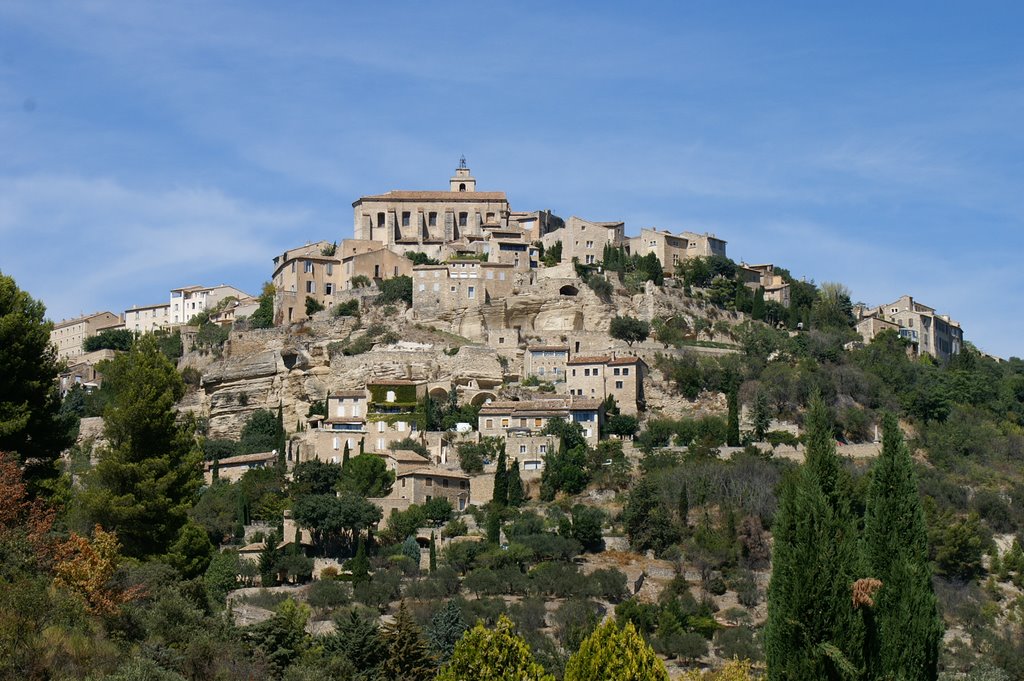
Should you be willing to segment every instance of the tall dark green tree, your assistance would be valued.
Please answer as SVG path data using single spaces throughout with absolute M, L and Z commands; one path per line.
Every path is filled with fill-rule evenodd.
M 852 604 L 852 585 L 859 577 L 859 551 L 856 522 L 852 513 L 832 432 L 831 415 L 819 395 L 811 399 L 806 422 L 806 462 L 784 483 L 775 522 L 773 568 L 768 595 L 768 618 L 765 630 L 764 645 L 770 681 L 817 679 L 836 680 L 857 678 L 863 667 L 864 622 Z
M 751 318 L 760 321 L 765 319 L 765 309 L 764 290 L 762 287 L 758 287 L 754 294 L 751 311 Z
M 59 475 L 55 463 L 61 452 L 73 443 L 77 418 L 71 414 L 60 412 L 61 401 L 56 379 L 61 366 L 50 340 L 51 324 L 45 320 L 45 306 L 18 288 L 14 280 L 0 273 L 0 387 L 0 452 L 14 452 L 24 467 L 23 476 L 33 494 Z
M 394 621 L 384 626 L 381 637 L 386 647 L 387 654 L 382 667 L 385 678 L 406 681 L 428 681 L 433 678 L 436 672 L 436 663 L 420 628 L 416 625 L 403 600 Z
M 84 477 L 85 489 L 79 498 L 89 520 L 118 533 L 125 555 L 144 558 L 166 554 L 187 519 L 187 512 L 196 499 L 201 480 L 200 464 L 203 455 L 194 438 L 194 426 L 189 422 L 179 423 L 174 405 L 184 393 L 184 383 L 172 363 L 159 351 L 154 338 L 144 337 L 129 351 L 102 365 L 106 385 L 114 396 L 104 413 L 105 435 L 110 444 L 99 453 L 99 464 Z
M 426 633 L 428 640 L 442 662 L 447 661 L 450 657 L 455 646 L 468 628 L 458 604 L 455 600 L 449 600 L 434 615 L 426 629 Z
M 526 500 L 525 494 L 520 473 L 518 461 L 513 461 L 508 471 L 507 490 L 507 502 L 510 507 L 520 507 Z
M 727 425 L 726 442 L 727 446 L 736 447 L 740 445 L 739 421 L 739 408 L 737 391 L 734 386 L 727 392 L 728 416 Z
M 507 458 L 504 448 L 498 455 L 492 495 L 492 503 L 501 506 L 506 506 L 508 499 L 508 481 Z
M 873 475 L 867 498 L 864 525 L 864 550 L 869 575 L 883 582 L 875 598 L 874 621 L 877 625 L 878 668 L 885 673 L 878 678 L 895 678 L 910 681 L 934 680 L 937 676 L 938 653 L 943 629 L 933 588 L 928 552 L 927 531 L 912 460 L 895 417 L 889 414 L 883 420 L 883 449 L 874 466 Z

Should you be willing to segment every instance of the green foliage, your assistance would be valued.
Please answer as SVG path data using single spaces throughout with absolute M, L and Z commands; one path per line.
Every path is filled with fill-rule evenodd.
M 106 329 L 96 335 L 86 338 L 83 342 L 83 350 L 86 352 L 92 352 L 104 349 L 123 351 L 129 350 L 135 339 L 135 335 L 132 331 L 125 329 Z
M 414 266 L 425 265 L 439 265 L 441 263 L 435 259 L 428 257 L 427 254 L 422 252 L 406 251 L 404 255 L 411 261 Z
M 252 413 L 241 431 L 238 449 L 238 454 L 263 453 L 278 449 L 284 434 L 277 415 L 266 409 L 258 409 Z
M 595 679 L 610 681 L 630 681 L 641 679 L 649 681 L 662 680 L 667 681 L 669 677 L 664 665 L 650 646 L 629 621 L 620 629 L 613 618 L 595 629 L 583 642 L 578 651 L 571 656 L 566 666 L 564 681 L 589 681 Z
M 311 316 L 316 313 L 324 310 L 323 304 L 311 296 L 307 295 L 305 299 L 305 312 L 307 316 Z
M 106 382 L 112 386 L 114 397 L 105 414 L 105 434 L 109 444 L 100 454 L 100 462 L 85 477 L 85 489 L 80 497 L 82 508 L 90 520 L 117 532 L 126 554 L 135 557 L 163 555 L 177 538 L 201 482 L 199 463 L 203 456 L 195 444 L 191 422 L 178 423 L 174 406 L 184 393 L 184 385 L 174 366 L 158 351 L 152 338 L 143 338 L 128 352 L 103 365 Z
M 316 495 L 328 495 L 333 493 L 342 476 L 342 468 L 336 464 L 323 462 L 318 459 L 314 459 L 298 463 L 292 468 L 292 480 L 290 488 L 291 495 L 296 498 L 309 494 Z
M 487 629 L 482 622 L 464 634 L 454 648 L 451 658 L 442 668 L 436 679 L 440 681 L 463 681 L 468 678 L 477 681 L 554 681 L 535 660 L 526 641 L 516 634 L 511 620 L 502 615 L 492 629 Z
M 817 329 L 848 328 L 852 326 L 854 322 L 851 299 L 849 290 L 841 284 L 829 282 L 823 282 L 819 289 L 817 297 L 812 306 L 812 319 L 813 327 Z
M 594 552 L 603 550 L 603 534 L 602 530 L 605 519 L 605 513 L 599 508 L 577 504 L 571 510 L 571 525 L 570 536 L 578 541 L 586 550 Z
M 180 529 L 176 539 L 169 549 L 167 557 L 167 561 L 174 567 L 187 579 L 198 577 L 204 574 L 214 553 L 215 549 L 203 527 L 194 521 L 188 520 Z
M 877 652 L 871 657 L 877 660 L 877 669 L 904 679 L 934 679 L 937 674 L 939 648 L 943 630 L 932 585 L 925 520 L 918 493 L 918 487 L 912 460 L 894 416 L 887 415 L 883 424 L 883 449 L 875 464 L 866 504 L 864 523 L 864 547 L 868 573 L 883 583 L 875 599 L 874 616 L 869 624 L 873 625 L 870 640 L 877 641 Z
M 457 644 L 468 628 L 460 608 L 454 600 L 448 600 L 432 617 L 425 633 L 429 642 L 442 664 L 450 659 Z
M 635 342 L 642 342 L 646 340 L 650 332 L 650 325 L 646 322 L 636 318 L 628 316 L 620 316 L 616 315 L 611 321 L 609 328 L 609 334 L 614 338 L 625 341 L 630 346 Z
M 503 447 L 498 454 L 493 486 L 492 503 L 500 507 L 506 505 L 508 497 L 508 477 L 506 453 Z
M 985 546 L 979 517 L 973 513 L 964 518 L 946 519 L 932 535 L 931 542 L 934 547 L 934 559 L 939 573 L 955 579 L 970 580 L 977 576 L 982 571 L 982 558 Z
M 585 281 L 589 288 L 599 297 L 607 301 L 613 293 L 614 289 L 612 283 L 603 276 L 596 274 L 590 274 Z
M 393 278 L 384 280 L 379 283 L 380 294 L 375 301 L 380 305 L 385 305 L 399 302 L 403 302 L 408 305 L 412 305 L 412 280 L 410 276 L 403 275 Z
M 545 267 L 553 267 L 560 264 L 562 256 L 562 242 L 559 240 L 554 243 L 550 248 L 546 249 L 541 258 L 541 260 Z
M 245 638 L 262 656 L 268 663 L 275 676 L 279 678 L 289 666 L 305 652 L 309 643 L 305 628 L 309 615 L 308 608 L 288 599 L 278 609 L 274 616 L 266 621 L 249 627 L 245 633 Z
M 863 622 L 851 603 L 851 584 L 860 577 L 856 524 L 845 492 L 828 410 L 820 398 L 813 398 L 805 424 L 807 436 L 806 461 L 794 479 L 784 485 L 774 528 L 775 543 L 765 638 L 766 659 L 773 678 L 842 678 L 847 668 L 862 666 Z
M 395 472 L 388 469 L 387 465 L 383 458 L 372 454 L 362 454 L 350 459 L 348 463 L 342 469 L 338 486 L 342 489 L 347 490 L 364 497 L 383 497 L 389 493 L 395 480 Z
M 355 584 L 364 583 L 370 579 L 369 572 L 370 565 L 366 552 L 365 542 L 360 538 L 355 556 L 349 561 L 347 566 L 352 575 L 352 579 Z
M 203 578 L 206 591 L 211 601 L 223 605 L 228 592 L 238 587 L 238 576 L 242 570 L 241 560 L 237 551 L 230 550 L 215 553 L 210 561 Z
M 522 482 L 520 474 L 518 461 L 513 461 L 508 471 L 507 490 L 507 504 L 514 509 L 522 505 L 527 499 Z
M 0 452 L 14 452 L 24 467 L 23 474 L 33 492 L 51 483 L 58 473 L 55 463 L 61 452 L 73 443 L 78 421 L 74 416 L 60 411 L 61 401 L 56 379 L 60 366 L 55 349 L 50 343 L 51 324 L 45 320 L 45 306 L 17 287 L 14 280 L 0 273 L 0 365 L 3 369 L 0 373 Z
M 587 459 L 588 449 L 585 444 L 576 446 L 570 449 L 559 448 L 557 452 L 550 452 L 544 457 L 545 464 L 542 474 L 540 496 L 542 500 L 548 501 L 553 500 L 558 493 L 577 494 L 585 489 L 590 479 L 587 467 Z M 549 425 L 559 419 L 550 419 Z M 580 424 L 573 423 L 578 429 Z
M 352 278 L 352 284 L 353 288 L 367 288 L 373 285 L 373 283 L 370 278 L 365 275 L 357 275 Z
M 382 671 L 385 678 L 407 681 L 427 681 L 433 677 L 436 670 L 435 659 L 431 653 L 419 627 L 415 624 L 403 600 L 393 621 L 384 626 L 381 637 L 387 651 L 382 667 Z
M 639 480 L 630 491 L 622 516 L 627 536 L 633 549 L 639 551 L 653 550 L 659 554 L 679 539 L 680 533 L 673 520 L 670 512 L 661 501 L 656 483 L 647 476 Z
M 360 316 L 360 310 L 359 299 L 354 298 L 344 302 L 336 304 L 332 309 L 332 312 L 335 317 L 356 317 Z
M 457 446 L 460 466 L 463 471 L 470 475 L 477 474 L 483 471 L 485 461 L 496 461 L 501 452 L 505 450 L 504 438 L 490 436 L 481 438 L 480 443 L 462 443 Z
M 383 516 L 380 508 L 366 500 L 362 495 L 348 491 L 337 496 L 330 494 L 319 495 L 313 494 L 301 496 L 295 501 L 292 511 L 295 521 L 303 527 L 309 529 L 314 543 L 326 553 L 336 553 L 340 545 L 354 546 L 364 530 L 371 528 Z
M 258 299 L 259 305 L 256 311 L 250 316 L 248 321 L 250 328 L 257 329 L 274 327 L 274 299 L 276 291 L 274 285 L 268 282 L 263 285 L 261 294 Z
M 453 507 L 449 499 L 445 497 L 438 496 L 430 499 L 423 506 L 424 517 L 436 526 L 441 526 L 450 520 L 454 511 Z
M 763 390 L 758 390 L 750 407 L 750 417 L 753 435 L 755 441 L 764 441 L 770 427 L 772 415 L 767 393 Z
M 738 447 L 740 444 L 739 421 L 739 412 L 738 395 L 736 389 L 732 389 L 727 393 L 728 415 L 726 440 L 726 444 L 731 447 Z

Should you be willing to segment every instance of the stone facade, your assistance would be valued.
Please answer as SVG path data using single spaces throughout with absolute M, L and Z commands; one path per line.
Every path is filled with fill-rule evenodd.
M 335 247 L 325 240 L 316 243 L 289 250 L 274 258 L 275 268 L 272 279 L 275 288 L 274 317 L 276 324 L 299 322 L 307 318 L 305 303 L 307 295 L 325 307 L 329 307 L 334 301 L 334 297 L 340 287 L 342 277 L 341 260 L 335 255 L 323 255 Z
M 915 354 L 928 354 L 944 362 L 959 352 L 963 346 L 963 332 L 959 323 L 944 315 L 937 315 L 935 309 L 915 301 L 912 296 L 905 295 L 895 301 L 870 310 L 860 310 L 860 317 L 876 317 L 897 325 L 901 336 L 912 343 Z
M 120 327 L 123 323 L 119 316 L 111 312 L 100 312 L 56 323 L 50 335 L 51 342 L 56 346 L 59 359 L 71 359 L 85 355 L 84 343 L 86 339 L 99 333 L 104 330 Z
M 587 398 L 605 400 L 609 394 L 614 397 L 621 413 L 635 415 L 644 403 L 642 386 L 646 364 L 636 356 L 625 356 L 614 358 L 606 356 L 584 356 L 571 358 L 568 363 L 567 384 L 570 395 Z
M 773 301 L 789 308 L 791 300 L 790 286 L 783 277 L 775 272 L 773 264 L 757 264 L 744 266 L 748 269 L 757 272 L 759 277 L 756 283 L 747 285 L 754 289 L 758 285 L 764 289 L 764 300 Z
M 513 265 L 479 261 L 475 259 L 452 260 L 442 265 L 421 265 L 413 268 L 413 307 L 417 316 L 421 318 L 428 318 L 456 310 L 480 307 L 493 300 L 507 297 L 512 293 L 516 279 Z
M 569 347 L 565 345 L 535 345 L 527 347 L 524 357 L 524 376 L 535 376 L 540 380 L 552 382 L 562 382 L 566 380 L 566 371 L 569 353 Z
M 437 497 L 447 498 L 457 511 L 464 511 L 469 504 L 470 494 L 470 477 L 461 472 L 449 470 L 434 466 L 423 466 L 423 467 L 407 470 L 398 474 L 389 497 L 396 499 L 407 499 L 412 503 L 421 505 Z
M 134 306 L 124 312 L 123 316 L 125 328 L 139 334 L 154 332 L 167 326 L 170 318 L 170 303 L 159 303 L 138 307 Z
M 482 437 L 492 436 L 503 437 L 515 434 L 539 435 L 551 419 L 571 420 L 579 423 L 583 428 L 588 444 L 595 445 L 599 438 L 599 429 L 604 419 L 603 402 L 599 400 L 570 397 L 558 397 L 526 401 L 493 401 L 483 406 L 478 417 L 478 431 Z
M 340 289 L 350 291 L 353 287 L 353 278 L 363 276 L 376 284 L 385 279 L 411 275 L 412 269 L 412 261 L 403 254 L 396 253 L 383 246 L 369 250 L 344 256 L 341 263 Z
M 231 297 L 239 300 L 253 298 L 248 294 L 234 287 L 222 284 L 215 286 L 193 286 L 171 289 L 168 316 L 168 325 L 173 326 L 187 324 L 192 318 L 201 313 L 212 309 L 225 299 Z
M 624 223 L 620 221 L 606 222 L 592 221 L 573 216 L 569 218 L 564 228 L 552 231 L 545 235 L 542 240 L 546 248 L 551 248 L 557 241 L 562 243 L 561 263 L 570 263 L 577 257 L 579 264 L 597 264 L 603 260 L 605 245 L 617 247 L 625 245 Z
M 276 451 L 272 452 L 242 455 L 221 459 L 215 463 L 207 460 L 204 464 L 204 480 L 207 485 L 212 484 L 214 477 L 214 471 L 216 467 L 216 478 L 232 483 L 238 482 L 248 470 L 272 467 L 278 463 L 278 455 Z

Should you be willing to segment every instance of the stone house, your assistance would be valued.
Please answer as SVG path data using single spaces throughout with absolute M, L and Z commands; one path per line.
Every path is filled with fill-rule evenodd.
M 214 468 L 216 468 L 217 478 L 233 483 L 239 481 L 248 470 L 259 469 L 272 467 L 278 463 L 278 454 L 276 450 L 271 452 L 250 454 L 228 457 L 221 459 L 216 462 L 210 461 L 204 462 L 204 480 L 207 485 L 212 484 L 214 477 Z
M 342 256 L 341 265 L 340 290 L 349 290 L 354 288 L 352 281 L 355 277 L 364 276 L 376 284 L 385 279 L 411 275 L 412 269 L 412 261 L 403 254 L 397 253 L 384 246 L 377 244 L 375 248 Z
M 568 219 L 564 228 L 553 230 L 542 237 L 545 248 L 551 248 L 557 241 L 562 243 L 561 263 L 571 263 L 575 257 L 580 264 L 596 264 L 603 260 L 605 246 L 609 244 L 616 247 L 624 245 L 626 241 L 624 234 L 624 221 L 604 222 L 592 221 L 573 216 Z
M 588 444 L 594 445 L 599 441 L 600 427 L 604 419 L 604 408 L 602 400 L 571 397 L 556 397 L 524 401 L 496 401 L 488 403 L 481 408 L 478 418 L 478 429 L 481 436 L 507 437 L 511 433 L 539 435 L 551 419 L 571 420 L 581 424 Z
M 122 326 L 122 321 L 119 316 L 111 312 L 99 312 L 72 319 L 62 321 L 54 325 L 50 335 L 50 341 L 56 346 L 59 359 L 72 359 L 85 354 L 84 343 L 86 339 L 99 333 L 104 330 L 117 328 Z
M 554 436 L 538 435 L 516 428 L 511 428 L 506 436 L 505 443 L 506 457 L 509 462 L 519 461 L 521 472 L 525 473 L 543 470 L 545 455 L 557 451 L 558 444 Z
M 332 243 L 322 241 L 290 250 L 274 258 L 274 270 L 272 281 L 275 287 L 274 312 L 275 323 L 293 323 L 306 319 L 305 302 L 308 295 L 326 308 L 333 303 L 335 295 L 340 288 L 341 276 L 341 262 L 337 255 L 324 255 L 335 247 Z
M 567 385 L 570 395 L 603 400 L 609 395 L 613 396 L 621 412 L 625 414 L 636 415 L 644 405 L 643 382 L 646 365 L 640 358 L 633 356 L 612 357 L 606 356 L 583 356 L 569 359 L 567 371 Z
M 426 428 L 426 414 L 424 401 L 427 393 L 427 386 L 426 382 L 397 379 L 371 381 L 367 385 L 368 394 L 366 422 L 367 429 L 365 451 L 370 452 L 385 453 L 390 450 L 390 443 L 409 438 L 422 441 Z
M 718 238 L 714 234 L 708 233 L 697 233 L 688 231 L 684 231 L 681 235 L 687 240 L 687 257 L 708 257 L 715 256 L 726 257 L 726 241 Z
M 413 308 L 420 317 L 436 315 L 443 312 L 483 306 L 489 302 L 509 296 L 515 286 L 514 267 L 508 264 L 484 262 L 474 259 L 456 259 L 441 265 L 422 265 L 413 267 Z
M 170 293 L 168 325 L 173 326 L 187 324 L 192 318 L 201 313 L 215 308 L 220 302 L 230 297 L 239 300 L 251 298 L 252 296 L 232 286 L 222 284 L 215 286 L 191 286 L 171 289 Z
M 570 348 L 566 345 L 536 345 L 527 347 L 524 357 L 524 376 L 535 376 L 542 381 L 561 382 L 566 380 L 566 372 Z
M 302 437 L 307 447 L 311 446 L 314 453 L 312 457 L 328 462 L 339 463 L 343 460 L 346 447 L 351 457 L 358 455 L 361 443 L 365 444 L 367 432 L 366 424 L 367 402 L 366 390 L 361 389 L 340 391 L 330 394 L 325 398 L 327 415 L 316 415 L 309 419 L 309 429 Z
M 540 240 L 548 233 L 564 227 L 564 221 L 547 210 L 542 211 L 522 212 L 511 211 L 507 220 L 509 227 L 516 227 L 522 231 L 526 240 L 532 242 Z
M 422 505 L 436 497 L 447 498 L 456 510 L 464 511 L 469 504 L 470 492 L 470 477 L 464 473 L 427 465 L 421 467 L 408 469 L 398 473 L 394 484 L 388 498 L 407 500 L 411 503 Z
M 125 328 L 139 334 L 149 333 L 168 326 L 170 315 L 170 303 L 158 303 L 153 305 L 135 306 L 125 311 L 123 316 Z
M 963 344 L 963 332 L 959 323 L 944 315 L 937 315 L 935 309 L 915 301 L 912 296 L 905 295 L 895 301 L 870 310 L 860 310 L 860 318 L 871 316 L 896 324 L 899 328 L 899 334 L 912 343 L 915 355 L 926 354 L 944 362 L 961 351 Z
M 685 236 L 672 234 L 666 230 L 659 230 L 652 228 L 642 228 L 640 234 L 629 239 L 629 253 L 644 256 L 654 253 L 662 264 L 664 273 L 670 276 L 674 274 L 677 265 L 683 261 L 688 255 L 688 242 Z
M 759 285 L 764 289 L 764 300 L 773 301 L 789 308 L 791 300 L 790 286 L 780 274 L 775 273 L 774 264 L 761 264 L 749 265 L 743 264 L 747 269 L 757 272 L 759 276 L 757 283 L 747 283 L 752 289 Z

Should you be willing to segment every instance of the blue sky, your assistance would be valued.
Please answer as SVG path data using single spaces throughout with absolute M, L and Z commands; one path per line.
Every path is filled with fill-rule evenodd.
M 351 237 L 351 202 L 361 195 L 396 189 L 443 189 L 461 154 L 465 154 L 482 190 L 505 190 L 515 210 L 551 209 L 563 216 L 625 220 L 631 234 L 643 226 L 716 232 L 736 260 L 777 263 L 808 279 L 845 282 L 858 300 L 879 305 L 907 292 L 961 321 L 968 340 L 1000 356 L 1022 355 L 1024 267 L 1024 50 L 1019 35 L 1024 9 L 1012 3 L 545 3 L 127 2 L 0 2 L 0 269 L 46 303 L 53 319 L 162 301 L 175 285 L 230 283 L 255 293 L 270 276 L 273 254 L 306 241 Z

